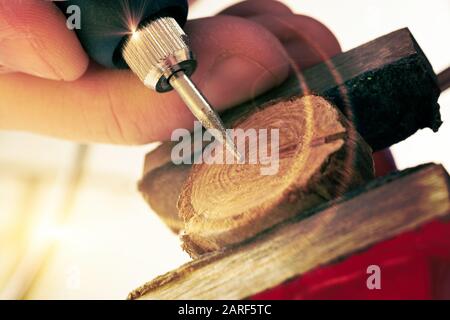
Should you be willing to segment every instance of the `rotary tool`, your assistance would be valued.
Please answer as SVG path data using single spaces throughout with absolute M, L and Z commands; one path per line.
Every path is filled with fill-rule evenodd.
M 189 47 L 189 40 L 182 28 L 186 21 L 188 12 L 188 0 L 71 0 L 56 3 L 67 16 L 75 6 L 80 10 L 81 27 L 75 30 L 79 39 L 89 56 L 94 60 L 104 66 L 111 68 L 130 68 L 141 80 L 147 87 L 162 93 L 175 89 L 194 115 L 206 129 L 216 129 L 210 132 L 231 151 L 236 158 L 240 160 L 240 155 L 231 137 L 227 132 L 220 118 L 190 78 L 196 69 L 197 63 L 193 54 Z

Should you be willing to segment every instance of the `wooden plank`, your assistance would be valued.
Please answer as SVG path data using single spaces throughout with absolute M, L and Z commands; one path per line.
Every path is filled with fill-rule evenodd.
M 448 67 L 448 68 L 439 73 L 437 77 L 439 86 L 441 91 L 444 91 L 450 88 L 450 67 Z
M 224 121 L 231 123 L 252 109 L 271 100 L 289 97 L 310 92 L 325 97 L 340 109 L 355 125 L 358 131 L 374 151 L 381 150 L 405 139 L 420 129 L 428 127 L 436 131 L 441 124 L 438 101 L 440 91 L 436 76 L 429 62 L 409 30 L 405 28 L 388 34 L 349 51 L 340 54 L 325 62 L 294 75 L 281 86 L 266 94 L 237 108 L 231 109 L 223 114 Z
M 322 265 L 328 264 L 403 232 L 414 229 L 434 219 L 448 219 L 450 215 L 450 179 L 444 168 L 440 165 L 428 164 L 404 171 L 372 182 L 368 185 L 317 209 L 300 215 L 273 228 L 252 241 L 224 251 L 208 254 L 177 269 L 159 277 L 130 293 L 128 299 L 243 299 L 273 287 Z

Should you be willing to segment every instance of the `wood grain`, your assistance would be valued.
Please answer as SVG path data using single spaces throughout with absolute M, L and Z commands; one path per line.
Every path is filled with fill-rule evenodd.
M 444 70 L 437 75 L 438 83 L 441 91 L 444 91 L 450 88 L 450 67 L 448 67 L 448 68 Z
M 239 122 L 235 127 L 244 131 L 266 129 L 269 136 L 274 129 L 279 135 L 278 157 L 272 161 L 270 174 L 261 174 L 263 169 L 268 170 L 269 163 L 259 158 L 259 145 L 242 145 L 246 161 L 244 164 L 194 164 L 192 169 L 181 191 L 178 203 L 179 213 L 185 223 L 184 232 L 182 236 L 183 248 L 193 257 L 247 240 L 268 228 L 294 215 L 337 197 L 348 191 L 364 184 L 374 178 L 372 151 L 356 131 L 352 130 L 350 122 L 333 106 L 323 98 L 316 96 L 307 96 L 300 98 L 293 98 L 264 106 Z M 268 139 L 268 150 L 273 149 Z M 249 163 L 252 157 L 254 163 Z
M 437 100 L 440 93 L 435 75 L 430 64 L 408 29 L 401 29 L 344 53 L 299 74 L 294 74 L 281 86 L 249 102 L 225 112 L 222 117 L 229 128 L 241 118 L 248 116 L 263 105 L 275 99 L 283 99 L 312 92 L 325 97 L 339 108 L 355 126 L 358 131 L 375 151 L 385 148 L 405 139 L 420 129 L 427 127 L 437 131 L 441 123 Z M 170 151 L 174 143 L 167 142 L 146 156 L 143 177 L 139 183 L 139 189 L 153 210 L 176 232 L 180 231 L 184 226 L 183 222 L 178 216 L 176 205 L 181 187 L 190 170 L 190 165 L 175 166 L 170 159 Z
M 243 299 L 278 285 L 322 265 L 326 265 L 364 249 L 376 243 L 420 226 L 435 219 L 450 218 L 450 181 L 447 173 L 441 165 L 428 164 L 373 181 L 368 185 L 345 196 L 307 213 L 303 213 L 271 229 L 250 242 L 219 252 L 208 254 L 179 268 L 159 277 L 130 293 L 128 299 Z

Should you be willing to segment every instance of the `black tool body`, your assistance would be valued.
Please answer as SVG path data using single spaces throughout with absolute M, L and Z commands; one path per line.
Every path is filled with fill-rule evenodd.
M 74 13 L 70 6 L 77 6 L 80 10 L 81 27 L 75 30 L 80 41 L 90 57 L 97 62 L 107 67 L 114 68 L 127 68 L 121 54 L 121 48 L 126 38 L 130 36 L 131 32 L 139 26 L 157 16 L 169 16 L 176 19 L 180 26 L 184 26 L 187 18 L 188 10 L 188 5 L 187 0 L 71 0 L 67 1 L 56 2 L 57 6 L 69 17 Z

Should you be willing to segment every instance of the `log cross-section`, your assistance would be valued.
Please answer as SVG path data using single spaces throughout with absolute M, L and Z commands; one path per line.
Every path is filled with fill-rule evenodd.
M 255 134 L 253 138 L 259 138 L 259 144 L 248 144 L 241 145 L 244 157 L 244 164 L 209 164 L 208 159 L 203 159 L 204 163 L 194 165 L 179 197 L 179 212 L 185 223 L 183 238 L 183 248 L 193 257 L 247 240 L 266 229 L 299 213 L 332 199 L 373 179 L 374 174 L 373 170 L 372 151 L 355 130 L 352 130 L 351 124 L 336 108 L 323 98 L 316 96 L 307 96 L 286 100 L 260 107 L 258 111 L 242 119 L 235 127 L 244 136 L 246 132 L 258 133 L 261 128 L 268 135 L 274 130 L 278 137 L 278 143 L 265 139 L 268 145 L 262 146 L 262 137 Z M 261 148 L 272 151 L 272 163 L 264 161 L 258 157 Z M 271 169 L 265 175 L 263 169 Z M 255 161 L 249 163 L 252 157 Z

